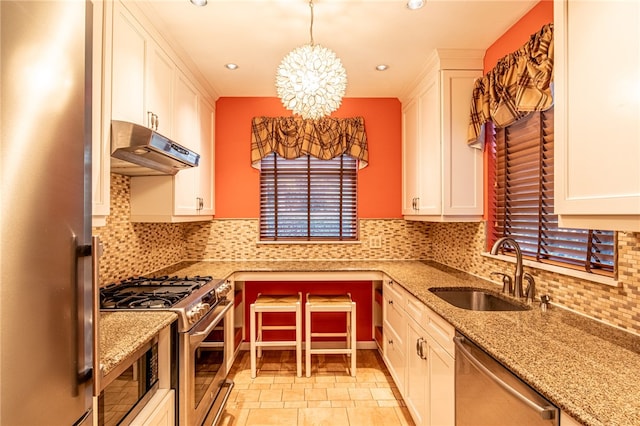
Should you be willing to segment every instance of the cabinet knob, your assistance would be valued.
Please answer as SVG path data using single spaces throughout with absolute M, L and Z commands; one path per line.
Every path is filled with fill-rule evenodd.
M 388 340 L 388 344 L 393 345 L 393 340 Z
M 393 300 L 389 300 L 388 303 L 390 305 L 394 304 L 393 303 Z

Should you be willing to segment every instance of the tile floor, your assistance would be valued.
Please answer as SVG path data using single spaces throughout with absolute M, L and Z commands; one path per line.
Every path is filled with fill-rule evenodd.
M 312 377 L 295 377 L 295 351 L 264 350 L 263 359 L 258 362 L 258 373 L 255 379 L 250 378 L 250 355 L 248 351 L 240 352 L 228 376 L 235 384 L 220 422 L 220 426 L 317 425 L 346 426 L 359 426 L 393 425 L 414 426 L 413 422 L 402 398 L 377 350 L 357 350 L 357 377 L 351 377 L 348 372 L 346 355 L 313 355 L 312 360 Z

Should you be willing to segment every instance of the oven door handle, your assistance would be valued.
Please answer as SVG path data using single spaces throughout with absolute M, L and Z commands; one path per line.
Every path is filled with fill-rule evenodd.
M 230 310 L 234 303 L 228 302 L 220 311 L 217 307 L 204 317 L 199 323 L 208 322 L 207 318 L 215 314 L 215 317 L 203 331 L 199 331 L 189 332 L 189 341 L 192 346 L 198 346 L 211 332 L 215 328 L 226 313 Z

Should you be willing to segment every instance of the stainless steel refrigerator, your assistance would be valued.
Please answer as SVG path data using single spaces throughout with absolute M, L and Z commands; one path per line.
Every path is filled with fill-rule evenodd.
M 91 204 L 91 154 L 90 150 L 91 84 L 91 3 L 83 1 L 14 1 L 0 0 L 0 195 L 1 199 L 0 300 L 0 424 L 4 426 L 92 424 L 92 367 Z

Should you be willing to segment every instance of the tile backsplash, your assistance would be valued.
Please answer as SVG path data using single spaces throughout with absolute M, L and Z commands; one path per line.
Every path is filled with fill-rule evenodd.
M 334 259 L 373 260 L 419 259 L 436 261 L 487 279 L 492 271 L 512 271 L 515 265 L 481 256 L 485 246 L 485 223 L 432 223 L 407 221 L 400 219 L 363 219 L 359 221 L 360 243 L 336 243 L 294 244 L 258 243 L 258 219 L 217 219 L 207 222 L 169 224 L 147 223 L 130 223 L 129 218 L 129 177 L 111 174 L 111 213 L 105 226 L 93 229 L 94 235 L 100 236 L 105 251 L 100 261 L 100 285 L 104 285 L 137 275 L 143 275 L 184 260 L 260 260 L 299 259 L 330 260 Z M 553 301 L 575 310 L 636 333 L 640 333 L 640 233 L 618 233 L 618 279 L 621 285 L 615 288 L 546 271 L 525 269 L 535 277 L 538 294 L 549 294 Z M 381 237 L 381 248 L 370 248 L 369 237 Z

